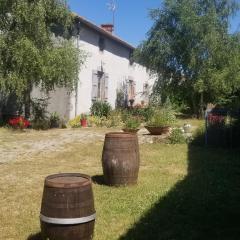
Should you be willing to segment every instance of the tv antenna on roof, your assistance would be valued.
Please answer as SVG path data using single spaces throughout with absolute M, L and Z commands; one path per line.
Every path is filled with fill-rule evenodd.
M 115 17 L 116 7 L 117 9 L 116 5 L 116 1 L 114 0 L 110 0 L 107 4 L 108 10 L 110 10 L 111 11 L 113 16 L 112 15 L 113 19 L 113 22 L 112 23 L 115 29 Z

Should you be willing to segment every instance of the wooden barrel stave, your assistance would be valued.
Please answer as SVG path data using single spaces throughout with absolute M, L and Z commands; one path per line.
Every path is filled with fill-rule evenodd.
M 89 187 L 84 190 L 76 188 L 74 189 L 45 188 L 44 190 L 42 203 L 41 212 L 44 212 L 47 216 L 55 218 L 55 217 L 62 218 L 67 218 L 69 217 L 74 218 L 87 216 L 92 214 L 94 211 L 93 193 Z
M 43 240 L 91 240 L 93 239 L 94 225 L 95 223 L 96 222 L 92 221 L 84 224 L 68 225 L 59 225 L 42 222 L 41 223 L 42 234 Z M 70 238 L 68 237 L 71 236 Z

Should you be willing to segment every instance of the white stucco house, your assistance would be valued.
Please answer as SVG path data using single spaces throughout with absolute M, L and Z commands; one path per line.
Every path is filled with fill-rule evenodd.
M 78 30 L 78 34 L 76 40 L 76 44 L 78 47 L 86 52 L 87 56 L 84 66 L 81 67 L 77 89 L 75 92 L 70 93 L 65 89 L 57 89 L 49 95 L 50 99 L 48 109 L 49 112 L 56 112 L 62 117 L 66 119 L 71 119 L 82 113 L 89 113 L 92 103 L 98 100 L 107 102 L 114 108 L 115 108 L 117 97 L 117 92 L 121 92 L 124 96 L 125 100 L 128 105 L 130 98 L 134 100 L 134 104 L 148 104 L 148 97 L 151 90 L 154 80 L 146 68 L 132 61 L 132 55 L 135 48 L 131 45 L 113 34 L 113 25 L 109 24 L 101 25 L 100 27 L 82 17 L 77 16 Z M 39 97 L 41 95 L 36 88 L 32 93 L 32 97 Z

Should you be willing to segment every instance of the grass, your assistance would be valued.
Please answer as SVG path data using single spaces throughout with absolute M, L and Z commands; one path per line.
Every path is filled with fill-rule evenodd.
M 239 239 L 240 230 L 239 225 L 240 203 L 240 156 L 238 152 L 234 151 L 207 149 L 196 147 L 190 147 L 186 145 L 146 144 L 140 146 L 141 164 L 138 185 L 124 188 L 116 188 L 94 183 L 93 186 L 97 216 L 95 227 L 95 240 L 171 240 L 213 239 L 228 240 Z M 62 172 L 80 172 L 94 176 L 102 175 L 101 160 L 102 142 L 98 141 L 93 144 L 85 144 L 78 142 L 66 144 L 63 151 L 49 153 L 41 152 L 26 158 L 21 157 L 14 161 L 0 165 L 0 239 L 9 240 L 15 240 L 38 239 L 30 236 L 39 232 L 39 214 L 44 178 L 50 174 Z M 24 139 L 28 133 L 19 136 Z
M 185 123 L 191 124 L 191 126 L 196 127 L 196 128 L 204 125 L 204 120 L 202 119 L 198 119 L 194 118 L 190 119 L 189 118 L 187 119 L 177 118 L 176 126 L 182 127 Z

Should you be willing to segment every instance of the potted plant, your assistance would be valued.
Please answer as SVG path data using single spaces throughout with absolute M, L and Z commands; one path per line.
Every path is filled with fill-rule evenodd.
M 165 134 L 169 132 L 170 127 L 176 120 L 175 114 L 173 110 L 169 108 L 163 108 L 161 109 L 156 111 L 147 123 L 147 126 L 144 127 L 153 135 L 158 135 Z
M 135 117 L 130 117 L 128 118 L 127 118 L 124 124 L 124 128 L 122 129 L 124 132 L 128 132 L 135 133 L 139 131 L 139 129 L 141 122 L 139 118 Z
M 81 116 L 80 121 L 82 127 L 87 127 L 87 115 L 85 114 L 81 114 L 80 118 Z

